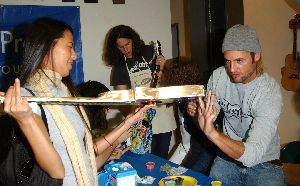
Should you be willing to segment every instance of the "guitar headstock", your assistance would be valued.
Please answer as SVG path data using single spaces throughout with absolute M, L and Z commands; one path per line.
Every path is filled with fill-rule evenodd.
M 300 23 L 300 14 L 295 14 L 294 17 L 296 23 Z
M 157 39 L 154 46 L 155 47 L 155 51 L 157 55 L 162 55 L 161 44 Z
M 150 45 L 154 47 L 154 51 L 156 55 L 162 55 L 161 44 L 157 39 L 154 43 L 154 41 L 149 42 L 149 46 Z
M 292 29 L 299 29 L 300 27 L 300 14 L 295 14 L 294 17 L 294 19 L 291 19 L 289 22 L 289 27 Z

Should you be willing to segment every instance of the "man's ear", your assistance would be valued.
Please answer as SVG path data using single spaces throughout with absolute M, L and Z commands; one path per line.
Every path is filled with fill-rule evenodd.
M 255 53 L 254 60 L 256 62 L 258 62 L 261 58 L 261 53 Z

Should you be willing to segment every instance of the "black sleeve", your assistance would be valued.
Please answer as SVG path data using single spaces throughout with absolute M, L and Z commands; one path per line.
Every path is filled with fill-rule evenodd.
M 123 65 L 119 65 L 115 67 L 114 66 L 111 72 L 111 86 L 124 85 L 128 85 L 126 86 L 131 87 L 131 84 L 128 72 L 126 67 L 125 64 Z

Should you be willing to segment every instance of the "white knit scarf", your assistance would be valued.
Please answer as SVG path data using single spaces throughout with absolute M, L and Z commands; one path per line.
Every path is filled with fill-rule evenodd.
M 79 186 L 89 186 L 91 185 L 87 169 L 84 162 L 84 158 L 83 153 L 80 146 L 79 139 L 75 130 L 68 119 L 65 115 L 60 105 L 46 105 L 52 116 L 58 128 L 66 146 L 73 168 Z M 28 83 L 32 89 L 33 89 L 37 96 L 53 97 L 54 96 L 49 89 L 49 85 L 53 85 L 59 88 L 64 90 L 65 92 L 69 92 L 66 86 L 62 83 L 62 79 L 61 75 L 53 71 L 49 70 L 39 70 L 29 79 Z M 94 182 L 96 186 L 98 185 L 96 163 L 93 145 L 92 135 L 84 124 L 86 130 L 85 135 L 85 142 L 86 152 L 89 156 L 90 164 L 92 167 Z M 89 122 L 83 108 L 80 107 L 83 117 L 83 125 L 85 121 L 89 128 Z

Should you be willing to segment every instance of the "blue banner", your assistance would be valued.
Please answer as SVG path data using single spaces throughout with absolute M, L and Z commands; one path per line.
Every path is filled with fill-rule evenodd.
M 71 77 L 75 86 L 84 81 L 82 53 L 81 31 L 80 18 L 80 8 L 72 6 L 42 6 L 20 5 L 0 5 L 0 90 L 5 91 L 13 82 L 15 78 L 21 70 L 20 68 L 22 53 L 22 46 L 24 35 L 24 27 L 32 22 L 38 18 L 43 17 L 49 17 L 63 21 L 70 25 L 73 29 L 74 33 L 75 51 L 77 54 L 77 58 L 73 65 L 71 73 Z

